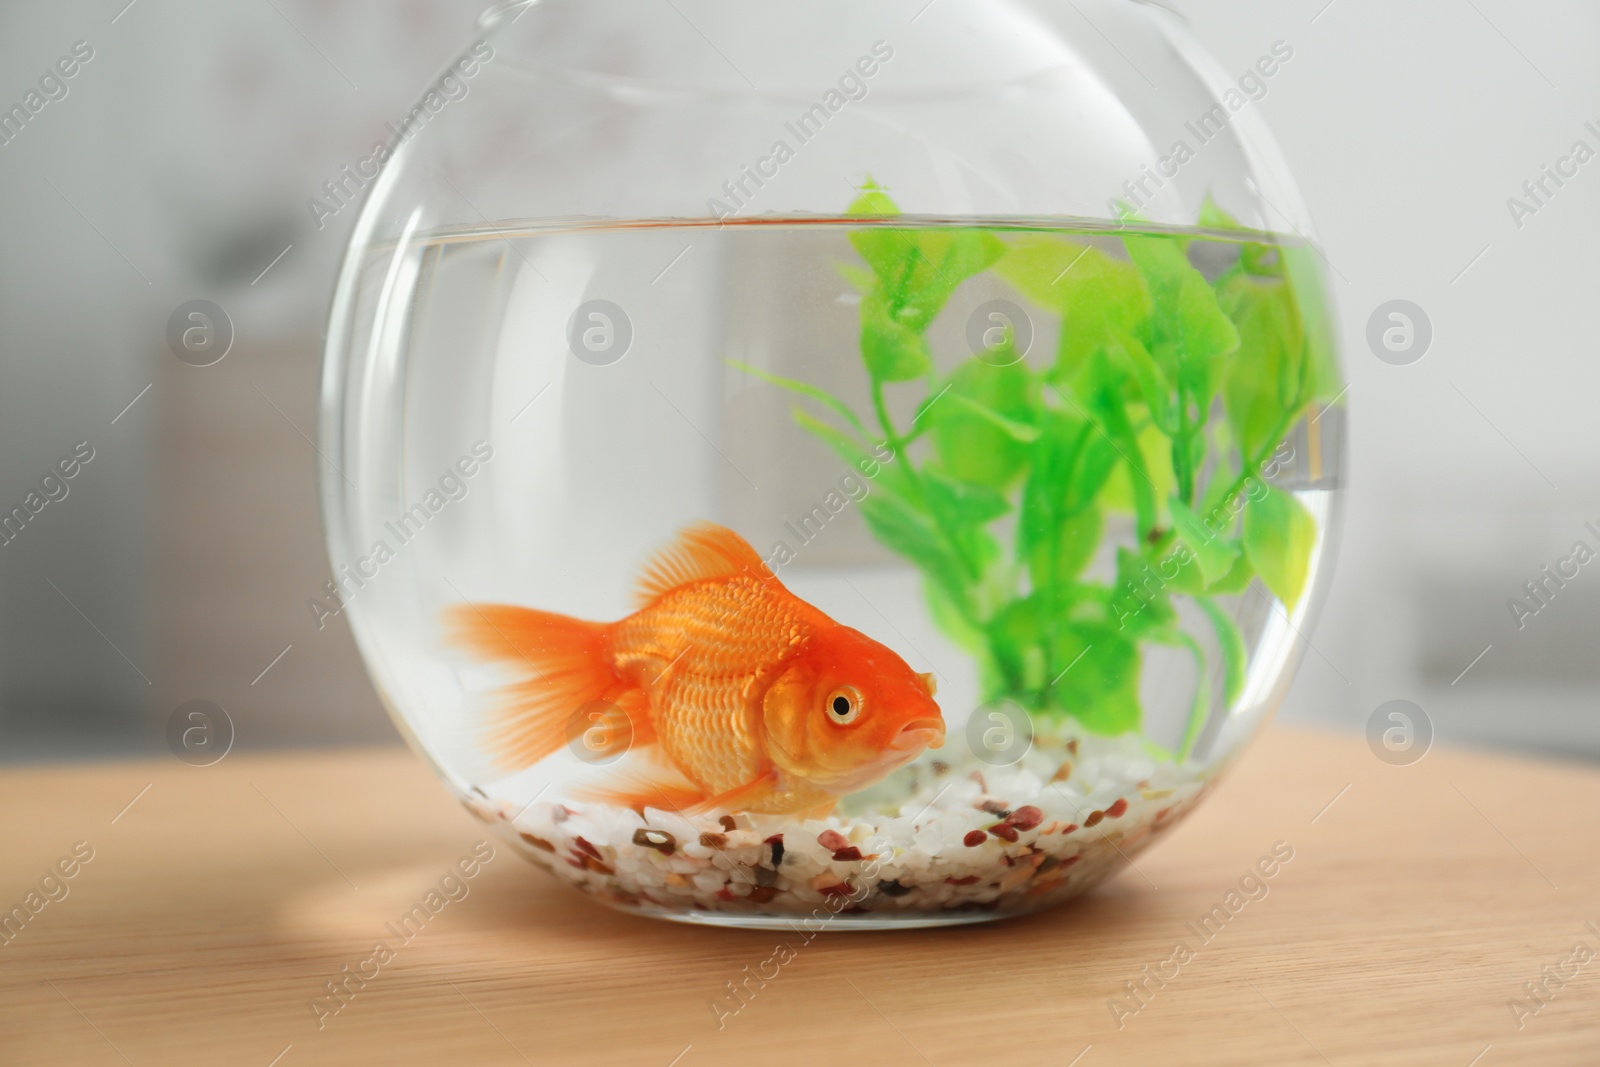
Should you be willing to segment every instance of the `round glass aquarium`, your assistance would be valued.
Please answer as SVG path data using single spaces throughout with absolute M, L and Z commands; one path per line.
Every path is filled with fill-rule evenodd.
M 370 185 L 333 301 L 322 394 L 323 497 L 337 594 L 376 685 L 402 731 L 468 806 L 532 862 L 608 905 L 659 917 L 733 926 L 905 927 L 981 921 L 1051 906 L 1095 886 L 1190 811 L 1282 700 L 1328 579 L 1341 493 L 1343 394 L 1319 252 L 1258 106 L 1296 52 L 1280 41 L 1240 71 L 1217 68 L 1166 9 L 1134 0 L 816 0 L 785 6 L 723 0 L 500 3 L 351 183 Z

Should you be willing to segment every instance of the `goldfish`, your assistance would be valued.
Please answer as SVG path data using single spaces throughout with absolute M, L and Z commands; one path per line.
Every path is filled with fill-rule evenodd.
M 626 767 L 587 796 L 633 809 L 828 814 L 841 797 L 869 786 L 929 748 L 941 747 L 946 733 L 931 674 L 918 674 L 890 648 L 835 620 L 786 589 L 747 542 L 726 527 L 701 522 L 685 529 L 647 563 L 637 583 L 636 612 L 612 623 L 597 622 L 511 605 L 460 605 L 447 610 L 446 623 L 453 643 L 479 659 L 519 670 L 524 679 L 504 688 L 486 726 L 484 742 L 507 768 L 532 766 L 574 739 L 573 723 L 598 723 L 583 739 L 592 751 L 653 749 L 661 756 L 645 774 Z

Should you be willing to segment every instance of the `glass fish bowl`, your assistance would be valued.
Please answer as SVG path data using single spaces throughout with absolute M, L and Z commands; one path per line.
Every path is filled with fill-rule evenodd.
M 462 801 L 532 863 L 609 906 L 666 919 L 744 927 L 877 928 L 972 923 L 1050 907 L 1098 885 L 1192 810 L 1283 699 L 1329 581 L 1342 482 L 1343 389 L 1320 251 L 1259 109 L 1296 50 L 1279 41 L 1240 71 L 1215 65 L 1169 10 L 1136 0 L 817 0 L 781 7 L 722 0 L 546 0 L 497 4 L 347 192 L 365 198 L 333 300 L 321 400 L 322 491 L 334 578 L 314 612 L 345 617 L 395 723 Z

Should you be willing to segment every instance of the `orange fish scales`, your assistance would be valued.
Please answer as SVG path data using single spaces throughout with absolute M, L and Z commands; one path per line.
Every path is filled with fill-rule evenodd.
M 598 623 L 507 605 L 464 606 L 451 613 L 456 640 L 483 658 L 528 669 L 529 677 L 506 690 L 484 738 L 505 766 L 528 766 L 552 754 L 563 744 L 572 718 L 600 700 L 631 720 L 635 745 L 657 745 L 687 783 L 620 774 L 617 786 L 588 793 L 591 797 L 638 808 L 692 802 L 733 811 L 825 813 L 840 796 L 869 784 L 944 739 L 944 725 L 927 675 L 916 674 L 894 651 L 835 621 L 787 591 L 737 533 L 704 522 L 688 529 L 646 569 L 639 585 L 641 609 L 614 623 Z

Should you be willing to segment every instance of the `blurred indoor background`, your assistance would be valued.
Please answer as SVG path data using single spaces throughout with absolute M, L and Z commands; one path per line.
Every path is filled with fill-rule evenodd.
M 227 0 L 102 0 L 0 5 L 0 108 L 9 109 L 81 41 L 93 54 L 0 153 L 0 513 L 19 505 L 83 441 L 94 457 L 0 552 L 0 760 L 40 760 L 160 749 L 169 712 L 188 699 L 215 700 L 231 713 L 240 747 L 395 741 L 341 620 L 319 630 L 306 604 L 328 576 L 316 500 L 315 399 L 327 302 L 355 209 L 316 221 L 305 202 L 377 142 L 464 40 L 485 0 Z M 1599 758 L 1600 568 L 1584 568 L 1520 625 L 1507 603 L 1580 541 L 1600 547 L 1600 430 L 1582 398 L 1600 388 L 1592 234 L 1600 230 L 1600 159 L 1588 162 L 1517 219 L 1507 204 L 1582 140 L 1600 148 L 1600 9 L 1579 0 L 1332 0 L 1171 0 L 1226 70 L 1243 70 L 1280 39 L 1295 51 L 1261 103 L 1315 217 L 1341 314 L 1349 390 L 1352 493 L 1333 593 L 1281 717 L 1360 730 L 1380 703 L 1402 697 L 1426 709 L 1441 744 L 1494 744 Z M 169 315 L 190 299 L 211 299 L 229 313 L 237 338 L 226 360 L 202 371 L 176 360 L 165 343 Z M 1428 355 L 1408 367 L 1380 362 L 1365 340 L 1374 310 L 1395 298 L 1419 304 L 1433 325 Z

